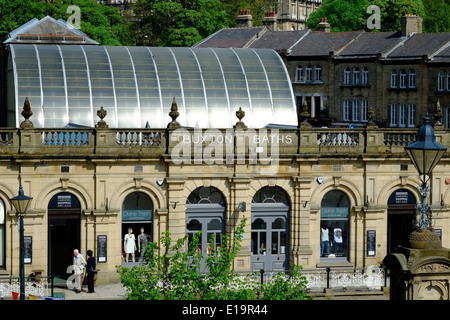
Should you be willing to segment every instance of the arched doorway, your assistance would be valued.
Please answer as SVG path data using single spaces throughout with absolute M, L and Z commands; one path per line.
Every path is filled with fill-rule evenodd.
M 388 200 L 388 209 L 387 213 L 388 217 L 388 232 L 387 230 L 388 242 L 387 253 L 393 253 L 398 246 L 408 246 L 408 237 L 413 229 L 413 223 L 415 218 L 416 208 L 416 200 L 413 194 L 406 189 L 398 189 L 392 193 Z
M 266 272 L 282 272 L 288 269 L 289 265 L 289 226 L 290 204 L 288 196 L 284 190 L 277 186 L 266 186 L 257 191 L 253 198 L 251 210 L 252 218 L 251 247 L 252 257 L 251 255 L 252 271 L 258 271 L 262 269 Z
M 59 279 L 68 279 L 67 268 L 73 264 L 73 249 L 80 249 L 80 226 L 81 208 L 79 200 L 73 194 L 66 192 L 61 192 L 52 197 L 48 205 L 48 264 L 49 274 L 55 275 L 55 282 Z M 86 252 L 79 251 L 86 257 Z
M 130 263 L 142 261 L 145 255 L 145 249 L 149 242 L 153 241 L 153 202 L 149 196 L 142 192 L 133 192 L 128 194 L 124 200 L 122 206 L 122 258 L 123 256 L 122 262 Z M 134 241 L 137 250 L 132 252 L 134 253 L 126 255 L 125 240 L 125 236 L 130 228 L 135 238 L 126 241 Z
M 205 258 L 211 251 L 211 249 L 219 249 L 222 242 L 222 237 L 225 231 L 225 217 L 226 207 L 225 200 L 222 194 L 217 188 L 211 187 L 199 187 L 192 192 L 187 199 L 186 204 L 186 232 L 188 236 L 188 247 L 191 243 L 194 235 L 201 230 L 201 234 L 197 250 Z M 206 271 L 205 259 L 201 260 L 201 270 Z
M 350 203 L 346 194 L 339 190 L 331 190 L 324 195 L 321 204 L 320 247 L 320 257 L 321 261 L 331 261 L 330 258 L 334 261 L 348 261 L 349 257 L 349 223 Z

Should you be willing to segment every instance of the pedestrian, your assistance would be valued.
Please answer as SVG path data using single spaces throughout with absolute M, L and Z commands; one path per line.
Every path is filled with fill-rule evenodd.
M 77 293 L 81 293 L 83 275 L 84 273 L 84 268 L 86 263 L 84 258 L 82 254 L 80 253 L 79 253 L 78 249 L 74 249 L 73 254 L 73 266 L 75 277 L 75 292 Z
M 87 264 L 87 279 L 88 289 L 88 293 L 94 293 L 94 278 L 96 265 L 95 263 L 95 259 L 93 256 L 93 251 L 91 250 L 87 250 L 87 257 L 88 255 Z

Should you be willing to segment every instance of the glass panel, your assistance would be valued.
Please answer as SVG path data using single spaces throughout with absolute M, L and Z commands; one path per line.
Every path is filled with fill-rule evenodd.
M 262 188 L 257 192 L 253 198 L 252 202 L 255 203 L 283 203 L 287 205 L 289 204 L 289 200 L 285 191 L 281 188 L 276 186 L 274 187 L 267 186 Z
M 195 220 L 191 220 L 187 225 L 187 229 L 190 231 L 201 231 L 201 223 L 197 220 L 193 219 Z
M 266 222 L 263 219 L 259 218 L 258 219 L 254 219 L 256 220 L 252 223 L 252 230 L 265 230 L 267 226 Z
M 191 204 L 198 204 L 203 203 L 208 204 L 219 204 L 224 205 L 224 200 L 222 194 L 216 188 L 212 187 L 200 187 L 193 191 L 189 196 L 186 202 L 186 203 Z
M 278 254 L 279 240 L 279 232 L 272 232 L 271 247 L 271 253 L 274 254 Z
M 222 230 L 222 222 L 218 219 L 212 219 L 207 225 L 207 230 Z
M 272 224 L 272 229 L 286 229 L 286 222 L 284 218 L 277 218 Z

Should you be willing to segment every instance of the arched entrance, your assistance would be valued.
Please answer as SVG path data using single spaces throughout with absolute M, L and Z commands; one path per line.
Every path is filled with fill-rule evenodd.
M 251 260 L 253 271 L 258 271 L 262 269 L 267 272 L 274 272 L 287 270 L 289 266 L 289 223 L 290 203 L 286 192 L 281 188 L 277 186 L 272 187 L 266 186 L 257 191 L 253 198 L 251 210 L 252 218 L 251 249 L 252 253 Z
M 123 262 L 130 263 L 142 261 L 145 255 L 145 250 L 149 242 L 153 241 L 153 202 L 149 196 L 142 192 L 133 192 L 128 194 L 124 200 L 122 206 L 122 250 Z M 129 248 L 133 248 L 135 244 L 136 250 L 131 254 L 127 254 L 126 243 Z M 129 228 L 132 230 L 133 237 L 131 238 L 125 237 L 128 233 Z
M 73 251 L 75 248 L 80 249 L 80 226 L 81 208 L 79 200 L 73 194 L 66 192 L 56 194 L 51 199 L 48 206 L 48 266 L 49 274 L 55 275 L 55 280 L 60 279 L 66 279 L 70 275 L 66 273 L 68 267 L 73 264 Z M 87 253 L 80 251 L 85 257 Z
M 398 246 L 408 246 L 408 237 L 413 229 L 413 223 L 415 218 L 416 208 L 416 200 L 413 194 L 406 189 L 398 189 L 392 193 L 388 200 L 388 209 L 387 213 L 388 217 L 388 232 L 387 230 L 388 242 L 387 253 L 393 253 Z
M 198 245 L 197 252 L 201 253 L 204 258 L 211 252 L 211 249 L 218 249 L 222 242 L 222 237 L 225 231 L 225 214 L 226 210 L 225 199 L 219 190 L 213 187 L 199 187 L 190 194 L 186 202 L 186 232 L 188 236 L 188 245 L 190 245 L 194 235 L 201 230 L 200 240 Z M 205 259 L 201 260 L 201 270 L 205 270 Z
M 350 203 L 349 199 L 345 193 L 339 190 L 331 190 L 324 195 L 321 204 L 321 215 L 320 238 L 320 253 L 321 261 L 348 261 L 349 257 L 349 223 Z

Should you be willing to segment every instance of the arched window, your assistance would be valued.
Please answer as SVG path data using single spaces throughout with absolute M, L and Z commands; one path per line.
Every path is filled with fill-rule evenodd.
M 316 65 L 314 70 L 315 76 L 315 82 L 322 82 L 322 69 L 320 65 Z
M 406 71 L 402 69 L 401 71 L 400 69 L 400 76 L 399 81 L 400 79 L 399 84 L 400 88 L 406 88 L 406 84 L 407 76 Z
M 415 88 L 416 84 L 416 78 L 414 69 L 410 69 L 408 75 L 408 87 L 411 88 Z
M 343 78 L 343 84 L 346 85 L 350 85 L 350 69 L 351 68 L 347 67 L 344 69 Z
M 124 262 L 134 262 L 143 261 L 148 243 L 153 241 L 153 203 L 150 197 L 146 194 L 142 192 L 132 192 L 126 196 L 122 204 L 122 239 L 124 243 L 123 251 L 127 254 L 124 256 L 129 260 Z M 128 230 L 131 228 L 134 237 L 128 236 Z M 132 249 L 135 244 L 137 253 Z
M 325 194 L 321 203 L 321 215 L 320 238 L 320 256 L 322 259 L 335 258 L 339 258 L 343 260 L 347 260 L 349 251 L 349 223 L 350 203 L 348 197 L 342 191 L 336 190 L 332 190 Z
M 305 81 L 308 82 L 312 81 L 312 66 L 308 65 L 306 68 L 305 79 L 306 77 Z
M 447 73 L 447 89 L 446 87 L 447 91 L 450 91 L 450 71 L 448 72 Z
M 444 71 L 440 71 L 438 74 L 438 78 L 437 85 L 438 83 L 437 87 L 438 91 L 444 91 Z
M 186 201 L 186 233 L 188 236 L 188 249 L 192 242 L 195 234 L 201 231 L 196 249 L 196 253 L 201 254 L 204 259 L 214 250 L 218 250 L 221 245 L 223 235 L 225 231 L 225 200 L 221 192 L 216 187 L 199 187 L 190 193 Z M 202 269 L 206 267 L 206 260 L 201 259 Z
M 353 84 L 355 85 L 359 85 L 360 83 L 360 69 L 358 67 L 354 67 L 353 70 Z
M 302 65 L 298 65 L 296 69 L 296 82 L 304 82 L 304 74 L 303 67 Z
M 396 70 L 392 70 L 391 73 L 391 88 L 397 88 L 398 84 L 398 74 Z
M 362 85 L 368 85 L 369 83 L 369 71 L 368 67 L 364 67 L 362 71 Z
M 258 271 L 262 269 L 266 271 L 284 271 L 288 269 L 289 261 L 289 228 L 290 202 L 287 193 L 281 188 L 277 186 L 265 186 L 256 192 L 252 200 L 251 210 L 252 220 L 251 247 L 252 256 L 251 261 L 253 271 Z
M 0 267 L 5 267 L 5 238 L 6 240 L 5 233 L 5 208 L 4 204 L 2 200 L 0 200 Z

